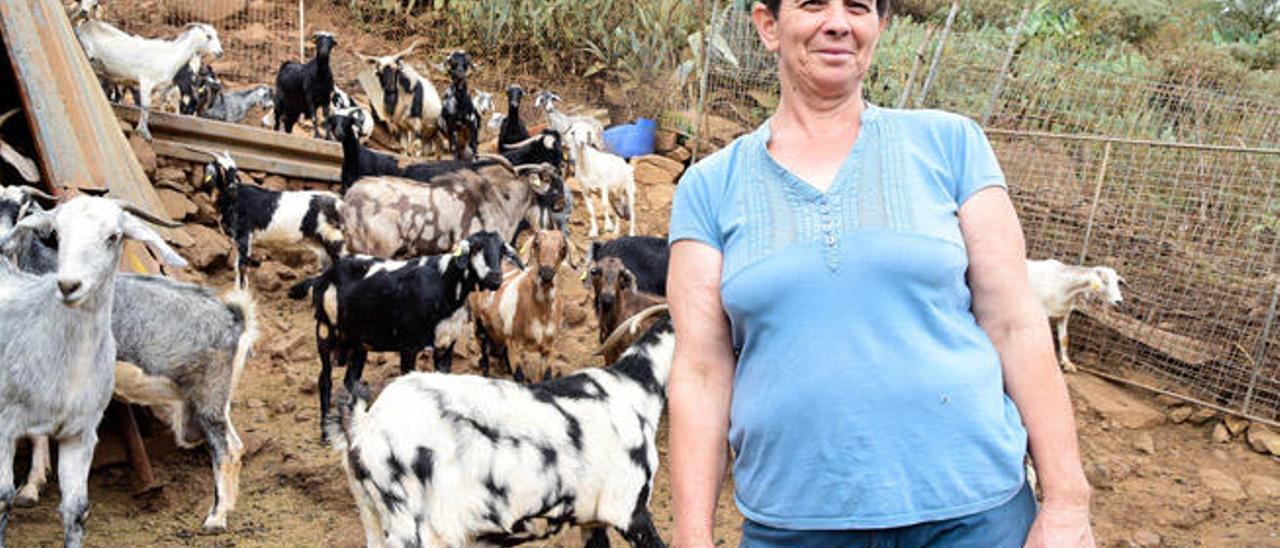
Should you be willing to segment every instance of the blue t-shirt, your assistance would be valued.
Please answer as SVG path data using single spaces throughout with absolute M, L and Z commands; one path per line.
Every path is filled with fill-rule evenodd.
M 734 378 L 729 439 L 735 455 L 733 470 L 737 505 L 746 518 L 774 527 L 793 529 L 885 528 L 963 516 L 999 506 L 1022 488 L 1026 434 L 1017 409 L 1004 392 L 999 354 L 974 317 L 966 277 L 968 259 L 957 216 L 958 207 L 978 189 L 1006 184 L 994 154 L 980 127 L 968 118 L 936 111 L 906 111 L 867 106 L 858 139 L 827 192 L 819 192 L 775 162 L 766 147 L 770 137 L 768 122 L 692 167 L 681 180 L 674 199 L 669 239 L 702 241 L 722 252 L 721 295 L 738 357 Z

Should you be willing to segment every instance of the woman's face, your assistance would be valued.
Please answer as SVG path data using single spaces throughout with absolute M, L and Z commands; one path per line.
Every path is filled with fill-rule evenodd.
M 855 91 L 870 67 L 876 44 L 888 21 L 877 13 L 874 0 L 782 0 L 777 18 L 761 2 L 754 5 L 753 16 L 758 31 L 768 50 L 779 54 L 781 70 L 793 83 L 820 96 L 835 96 Z

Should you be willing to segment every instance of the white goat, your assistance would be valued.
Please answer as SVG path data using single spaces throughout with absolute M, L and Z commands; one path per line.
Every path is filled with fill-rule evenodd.
M 585 368 L 562 378 L 525 387 L 510 381 L 467 375 L 412 373 L 394 380 L 371 407 L 362 383 L 354 384 L 355 400 L 340 401 L 338 419 L 326 425 L 338 450 L 361 515 L 367 546 L 511 546 L 557 534 L 565 525 L 579 525 L 587 546 L 608 546 L 605 528 L 614 527 L 632 546 L 663 547 L 647 506 L 658 465 L 657 434 L 675 342 L 670 320 L 660 320 L 614 364 L 606 368 Z
M 77 548 L 83 545 L 88 507 L 87 478 L 97 440 L 96 429 L 113 391 L 116 344 L 112 335 L 111 314 L 115 290 L 114 275 L 121 256 L 123 240 L 129 238 L 146 243 L 171 265 L 185 266 L 185 261 L 138 219 L 160 221 L 134 208 L 105 198 L 76 197 L 52 211 L 29 215 L 0 238 L 0 246 L 16 235 L 29 230 L 54 230 L 59 240 L 57 272 L 39 276 L 20 272 L 6 259 L 0 259 L 0 326 L 0 401 L 0 546 L 4 545 L 4 533 L 15 495 L 12 467 L 17 438 L 31 436 L 51 436 L 59 442 L 59 478 L 65 546 Z
M 603 125 L 593 117 L 585 116 L 572 116 L 561 113 L 555 107 L 555 102 L 562 100 L 558 95 L 550 91 L 543 91 L 535 99 L 535 106 L 544 110 L 550 128 L 565 136 L 568 145 L 568 135 L 575 126 L 584 125 L 591 131 L 584 133 L 586 144 L 600 150 L 605 150 L 603 135 Z
M 1123 301 L 1119 284 L 1125 281 L 1112 268 L 1103 266 L 1090 267 L 1067 265 L 1057 260 L 1027 260 L 1026 264 L 1031 286 L 1050 320 L 1056 320 L 1056 331 L 1059 348 L 1059 362 L 1064 371 L 1073 372 L 1078 370 L 1068 356 L 1068 321 L 1072 311 L 1083 303 L 1088 296 L 1095 295 L 1104 299 L 1107 304 L 1114 305 Z
M 142 112 L 137 127 L 137 132 L 150 141 L 151 135 L 147 126 L 152 94 L 159 90 L 162 97 L 171 85 L 176 74 L 196 56 L 206 53 L 221 57 L 223 52 L 216 30 L 208 24 L 198 23 L 188 24 L 180 36 L 173 40 L 148 39 L 128 34 L 103 21 L 89 20 L 77 26 L 75 31 L 85 53 L 101 77 L 113 84 L 124 86 L 136 86 Z
M 626 198 L 626 210 L 630 219 L 628 234 L 633 237 L 636 232 L 637 217 L 635 205 L 635 190 L 634 167 L 621 157 L 599 150 L 589 145 L 591 128 L 581 123 L 572 126 L 564 141 L 569 145 L 570 156 L 576 167 L 576 177 L 581 185 L 583 197 L 587 207 L 590 220 L 590 228 L 588 236 L 593 238 L 599 235 L 595 209 L 591 196 L 591 191 L 598 191 L 601 197 L 605 230 L 615 234 L 618 229 L 611 216 L 610 193 L 624 190 Z

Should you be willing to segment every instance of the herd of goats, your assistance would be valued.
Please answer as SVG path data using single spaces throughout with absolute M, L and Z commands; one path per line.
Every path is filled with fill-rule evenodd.
M 451 151 L 455 158 L 401 166 L 397 158 L 365 147 L 375 117 L 335 87 L 328 56 L 337 41 L 330 33 L 316 33 L 314 59 L 281 65 L 274 86 L 225 93 L 200 55 L 222 55 L 214 27 L 193 23 L 174 41 L 136 38 L 95 17 L 97 1 L 83 0 L 71 12 L 77 36 L 109 96 L 131 93 L 143 112 L 136 131 L 146 137 L 151 94 L 176 89 L 181 113 L 236 121 L 256 102 L 271 101 L 271 125 L 288 133 L 302 116 L 342 146 L 341 192 L 275 191 L 241 181 L 234 157 L 209 150 L 203 186 L 213 192 L 220 225 L 237 249 L 235 288 L 225 293 L 159 276 L 116 273 L 126 238 L 144 243 L 166 264 L 181 267 L 187 262 L 146 224 L 179 227 L 118 200 L 92 194 L 61 200 L 13 180 L 0 189 L 0 435 L 0 547 L 12 508 L 35 506 L 50 467 L 49 438 L 57 441 L 65 545 L 82 545 L 88 508 L 87 481 L 99 422 L 111 396 L 159 409 L 182 447 L 206 444 L 214 467 L 214 500 L 202 527 L 223 532 L 237 498 L 243 445 L 229 417 L 235 388 L 258 335 L 246 271 L 256 266 L 252 247 L 308 247 L 317 253 L 321 271 L 290 288 L 290 298 L 311 300 L 321 371 L 318 384 L 322 436 L 340 455 L 370 546 L 516 545 L 580 525 L 587 546 L 607 546 L 610 527 L 634 546 L 663 546 L 648 509 L 658 462 L 657 433 L 675 339 L 665 306 L 668 248 L 664 238 L 635 236 L 635 182 L 630 163 L 604 150 L 599 121 L 556 112 L 554 93 L 537 96 L 550 127 L 532 137 L 519 118 L 523 89 L 508 87 L 508 115 L 500 120 L 497 154 L 479 154 L 477 141 L 488 97 L 472 97 L 465 81 L 473 61 L 458 51 L 444 61 L 451 82 L 442 95 L 404 59 L 413 49 L 365 60 L 374 66 L 382 91 L 381 119 L 409 155 Z M 605 364 L 560 375 L 550 359 L 563 313 L 555 277 L 565 263 L 590 282 Z M 1065 320 L 1086 295 L 1097 294 L 1114 304 L 1120 300 L 1115 270 L 1031 260 L 1028 269 L 1050 317 L 1057 319 L 1062 366 L 1068 367 Z M 572 194 L 564 183 L 571 169 L 588 204 L 592 244 L 583 265 L 575 264 L 568 236 Z M 401 374 L 373 400 L 360 379 L 368 351 L 399 353 Z M 625 190 L 631 235 L 600 242 L 590 190 L 602 195 L 606 231 L 618 231 L 609 214 L 609 193 Z M 471 323 L 480 346 L 480 375 L 449 375 L 454 345 Z M 36 165 L 0 141 L 6 168 L 0 176 L 38 183 Z M 33 440 L 32 468 L 23 487 L 14 490 L 13 462 L 19 438 Z M 430 346 L 436 373 L 415 372 L 418 353 Z M 331 402 L 332 367 L 347 367 L 337 402 Z M 537 355 L 537 367 L 511 366 L 525 352 Z M 511 380 L 490 378 L 490 360 Z M 524 252 L 515 248 L 526 228 Z

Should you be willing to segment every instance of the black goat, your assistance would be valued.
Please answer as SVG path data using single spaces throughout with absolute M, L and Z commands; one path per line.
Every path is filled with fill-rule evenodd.
M 475 157 L 477 151 L 480 119 L 471 98 L 466 79 L 467 71 L 475 67 L 464 52 L 458 51 L 449 55 L 445 61 L 451 81 L 443 96 L 441 119 L 445 133 L 453 148 L 456 159 L 467 160 Z
M 302 115 L 306 115 L 313 123 L 313 135 L 320 138 L 321 119 L 316 116 L 317 109 L 323 110 L 324 118 L 328 118 L 331 111 L 330 103 L 334 88 L 333 76 L 330 67 L 330 52 L 337 42 L 332 33 L 318 31 L 314 36 L 316 51 L 315 56 L 305 64 L 294 61 L 286 61 L 280 66 L 276 78 L 274 114 L 275 118 L 274 129 L 279 131 L 282 125 L 286 133 L 291 133 L 294 126 Z
M 645 236 L 626 236 L 607 241 L 593 241 L 589 253 L 589 263 L 595 264 L 607 257 L 615 257 L 621 260 L 624 266 L 634 275 L 637 289 L 643 292 L 665 296 L 670 251 L 668 243 L 665 238 Z
M 343 195 L 360 177 L 382 175 L 401 176 L 402 172 L 395 157 L 369 149 L 359 142 L 357 126 L 359 120 L 348 114 L 338 113 L 329 118 L 331 130 L 342 145 L 343 157 L 341 172 L 341 188 Z
M 530 136 L 527 129 L 520 118 L 519 110 L 524 91 L 519 85 L 513 84 L 507 88 L 508 107 L 507 114 L 501 125 L 498 142 L 500 150 L 507 146 L 527 140 Z
M 433 347 L 433 362 L 437 371 L 450 372 L 453 347 L 467 321 L 466 301 L 473 290 L 496 290 L 502 283 L 502 258 L 507 257 L 524 269 L 514 250 L 495 232 L 483 231 L 470 236 L 449 253 L 420 257 L 407 261 L 386 260 L 367 256 L 343 256 L 318 277 L 303 281 L 290 292 L 291 297 L 300 298 L 307 293 L 298 287 L 310 286 L 316 321 L 316 341 L 322 365 L 318 383 L 322 422 L 327 417 L 332 387 L 331 372 L 335 359 L 348 367 L 343 381 L 348 390 L 361 378 L 368 351 L 399 352 L 401 373 L 415 371 L 417 353 L 427 346 Z

